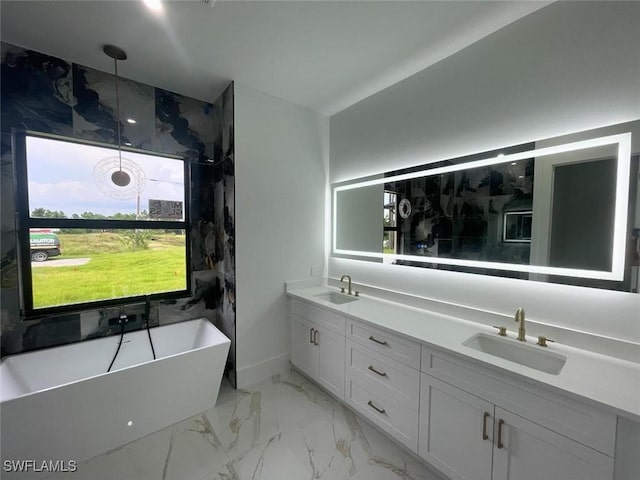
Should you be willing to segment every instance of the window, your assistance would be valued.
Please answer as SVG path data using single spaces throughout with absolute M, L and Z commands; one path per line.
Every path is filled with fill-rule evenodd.
M 503 213 L 503 242 L 531 243 L 532 221 L 532 210 L 526 211 L 508 211 Z
M 384 190 L 383 221 L 383 253 L 389 254 L 393 254 L 397 253 L 396 248 L 398 233 L 397 210 L 397 195 L 395 192 Z
M 136 301 L 148 296 L 155 298 L 185 296 L 189 293 L 188 224 L 188 171 L 186 162 L 182 158 L 123 150 L 121 160 L 115 147 L 27 133 L 16 133 L 15 138 L 18 218 L 22 307 L 27 317 Z M 113 182 L 122 172 L 126 173 L 126 181 Z

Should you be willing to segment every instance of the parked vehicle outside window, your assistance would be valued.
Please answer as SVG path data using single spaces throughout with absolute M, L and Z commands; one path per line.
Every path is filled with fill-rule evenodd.
M 32 261 L 43 262 L 47 260 L 51 257 L 60 256 L 62 253 L 59 237 L 54 233 L 32 232 L 31 230 L 30 235 L 30 253 Z

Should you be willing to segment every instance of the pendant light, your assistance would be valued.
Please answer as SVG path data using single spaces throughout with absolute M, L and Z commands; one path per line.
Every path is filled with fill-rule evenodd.
M 119 101 L 119 87 L 118 64 L 118 60 L 126 60 L 127 58 L 125 51 L 118 47 L 111 45 L 105 45 L 103 48 L 103 52 L 108 56 L 114 59 L 115 81 L 116 114 L 118 152 L 119 166 L 118 170 L 112 173 L 111 180 L 114 184 L 120 187 L 125 187 L 131 182 L 131 178 L 129 174 L 122 170 L 121 131 Z

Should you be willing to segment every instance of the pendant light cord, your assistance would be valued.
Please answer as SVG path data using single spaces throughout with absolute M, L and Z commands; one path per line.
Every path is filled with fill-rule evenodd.
M 115 82 L 116 104 L 116 111 L 117 133 L 118 150 L 119 158 L 119 171 L 122 171 L 122 166 L 121 143 L 121 126 L 120 122 L 119 99 L 119 82 L 118 69 L 117 65 L 118 63 L 117 58 L 114 57 L 115 75 Z
M 118 155 L 117 170 L 112 166 L 115 162 L 115 158 L 109 156 L 108 167 L 111 183 L 116 187 L 126 187 L 130 185 L 132 179 L 128 172 L 123 169 L 122 144 L 122 132 L 123 128 L 121 120 L 120 101 L 120 91 L 118 65 L 118 61 L 127 59 L 126 52 L 120 48 L 113 45 L 103 45 L 103 52 L 108 56 L 114 60 L 115 86 L 115 120 L 117 124 L 117 147 Z M 141 185 L 137 184 L 132 185 L 139 193 Z M 116 130 L 114 130 L 114 138 L 116 135 Z M 114 197 L 120 198 L 118 195 Z M 112 196 L 109 192 L 108 195 Z

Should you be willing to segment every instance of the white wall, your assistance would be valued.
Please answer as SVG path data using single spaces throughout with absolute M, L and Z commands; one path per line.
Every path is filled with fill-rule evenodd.
M 640 35 L 640 2 L 556 2 L 526 17 L 447 59 L 331 117 L 330 181 L 336 182 L 389 170 L 618 123 L 640 118 L 640 56 L 638 46 Z M 329 275 L 335 277 L 348 272 L 356 282 L 508 314 L 523 304 L 532 319 L 600 335 L 640 342 L 640 295 L 405 267 L 384 265 L 329 258 Z
M 396 168 L 563 134 L 636 119 L 640 112 L 640 89 L 638 85 L 640 62 L 637 45 L 640 32 L 640 4 L 636 2 L 556 2 L 520 20 L 441 62 L 331 117 L 331 183 Z
M 237 372 L 238 386 L 243 387 L 288 367 L 289 332 L 284 282 L 323 275 L 324 261 L 325 194 L 328 164 L 328 119 L 308 110 L 236 83 L 235 93 L 236 297 Z

